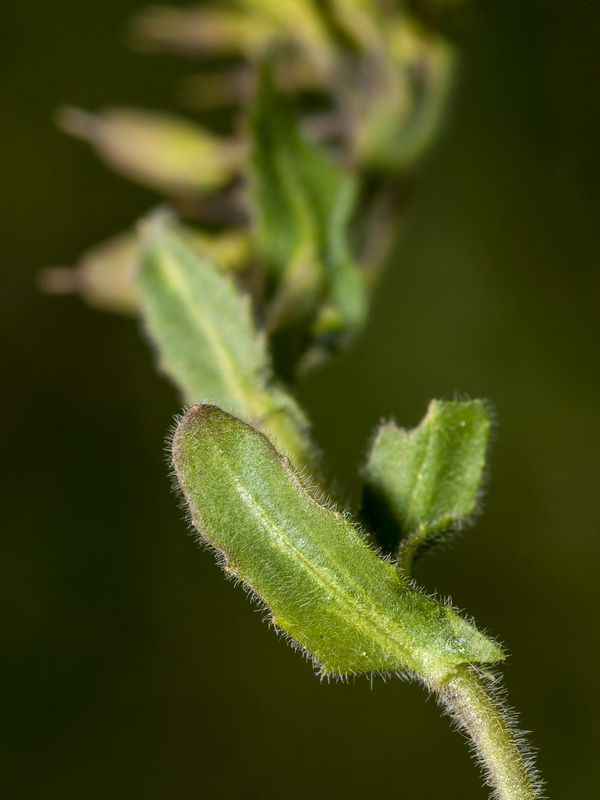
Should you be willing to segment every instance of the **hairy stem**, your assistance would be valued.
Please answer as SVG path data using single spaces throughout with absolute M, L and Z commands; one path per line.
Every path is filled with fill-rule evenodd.
M 495 789 L 494 796 L 500 800 L 537 800 L 541 797 L 535 773 L 518 743 L 518 735 L 509 723 L 505 712 L 473 668 L 468 666 L 461 666 L 453 676 L 436 689 L 442 702 L 464 731 L 470 736 L 478 756 L 487 774 L 488 784 Z

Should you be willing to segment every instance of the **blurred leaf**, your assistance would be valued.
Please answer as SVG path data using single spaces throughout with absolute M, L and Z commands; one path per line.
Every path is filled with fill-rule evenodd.
M 210 192 L 223 188 L 238 172 L 245 151 L 239 142 L 221 139 L 189 121 L 167 114 L 131 109 L 108 109 L 96 115 L 72 108 L 65 108 L 60 112 L 58 121 L 62 129 L 90 143 L 99 155 L 113 168 L 127 177 L 154 189 L 174 196 Z
M 365 320 L 367 296 L 363 278 L 348 249 L 348 227 L 356 196 L 356 182 L 332 161 L 324 151 L 301 135 L 297 118 L 289 103 L 276 89 L 271 69 L 264 68 L 252 120 L 251 196 L 250 203 L 256 212 L 259 239 L 267 271 L 271 278 L 273 300 L 270 323 L 272 330 L 285 325 L 288 319 L 296 320 L 299 310 L 307 325 L 316 324 L 313 332 L 318 336 L 324 332 L 318 316 L 323 307 L 332 307 L 337 315 L 335 323 L 327 332 L 339 335 L 354 332 Z
M 242 294 L 229 277 L 196 251 L 191 242 L 161 216 L 150 220 L 144 227 L 138 286 L 143 319 L 150 338 L 157 349 L 161 368 L 177 385 L 187 403 L 202 401 L 221 405 L 256 426 L 264 428 L 299 467 L 308 466 L 314 470 L 314 456 L 309 439 L 306 420 L 294 400 L 273 382 L 264 338 L 255 328 L 248 297 Z
M 368 105 L 360 119 L 356 145 L 357 157 L 361 163 L 386 173 L 414 165 L 431 146 L 440 129 L 446 114 L 454 77 L 454 54 L 450 47 L 440 38 L 425 32 L 404 14 L 388 22 L 385 33 L 388 64 L 377 85 L 366 100 Z
M 504 657 L 497 646 L 448 606 L 436 602 L 413 590 L 391 565 L 372 552 L 348 518 L 316 500 L 264 435 L 216 407 L 195 405 L 180 422 L 173 441 L 173 466 L 200 536 L 223 555 L 225 571 L 241 581 L 270 609 L 272 622 L 310 653 L 324 674 L 351 674 L 373 671 L 412 671 L 429 681 L 443 681 L 458 665 L 470 662 L 496 662 Z
M 399 544 L 402 564 L 409 572 L 412 560 L 450 528 L 460 526 L 475 510 L 484 470 L 490 422 L 485 403 L 478 400 L 465 402 L 432 401 L 427 414 L 419 427 L 409 431 L 399 428 L 393 423 L 381 427 L 374 441 L 364 473 L 364 515 L 382 546 L 392 552 Z

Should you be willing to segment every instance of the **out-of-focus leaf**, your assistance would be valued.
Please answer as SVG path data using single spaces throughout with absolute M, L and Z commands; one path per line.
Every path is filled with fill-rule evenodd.
M 401 562 L 408 572 L 414 557 L 432 544 L 446 531 L 465 522 L 475 510 L 484 470 L 490 422 L 485 404 L 481 400 L 462 402 L 433 401 L 424 420 L 416 429 L 406 431 L 393 423 L 382 426 L 376 436 L 364 472 L 364 514 L 380 544 L 390 551 L 400 547 Z
M 355 146 L 358 160 L 362 164 L 387 173 L 413 166 L 430 147 L 445 117 L 454 77 L 454 58 L 452 50 L 442 39 L 426 33 L 403 14 L 386 26 L 386 47 L 389 63 L 372 95 L 365 98 L 368 105 L 361 117 Z
M 277 310 L 274 328 L 292 316 L 300 303 L 308 325 L 315 326 L 313 333 L 322 334 L 319 315 L 323 308 L 332 308 L 336 316 L 334 323 L 326 333 L 338 336 L 353 332 L 362 325 L 366 312 L 366 291 L 360 270 L 351 257 L 348 246 L 348 227 L 356 196 L 356 182 L 332 161 L 324 151 L 301 135 L 296 115 L 286 99 L 277 91 L 271 70 L 266 68 L 262 74 L 252 122 L 253 151 L 251 161 L 251 205 L 256 211 L 259 240 L 274 292 L 273 308 Z
M 244 156 L 244 147 L 237 141 L 221 139 L 189 121 L 171 115 L 132 109 L 108 109 L 96 115 L 72 108 L 65 108 L 59 114 L 59 125 L 66 131 L 90 143 L 99 155 L 113 168 L 127 177 L 154 189 L 175 196 L 209 192 L 221 189 L 237 174 Z
M 411 588 L 392 566 L 371 551 L 352 523 L 342 514 L 318 503 L 265 436 L 216 407 L 203 405 L 193 407 L 180 422 L 173 441 L 173 466 L 200 536 L 223 554 L 226 571 L 244 582 L 270 610 L 273 623 L 306 649 L 319 665 L 323 674 L 351 674 L 373 671 L 411 671 L 430 681 L 444 681 L 458 665 L 471 662 L 493 662 L 503 659 L 501 649 L 448 606 L 438 603 Z
M 150 220 L 144 227 L 138 288 L 143 319 L 148 333 L 158 352 L 160 366 L 178 387 L 187 403 L 202 401 L 218 404 L 270 434 L 297 466 L 314 468 L 314 455 L 309 439 L 306 420 L 294 400 L 273 382 L 264 338 L 255 328 L 248 297 L 242 294 L 230 278 L 197 252 L 190 240 L 161 216 Z

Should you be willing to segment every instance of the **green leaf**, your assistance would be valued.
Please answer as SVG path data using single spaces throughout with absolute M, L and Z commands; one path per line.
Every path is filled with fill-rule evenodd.
M 422 28 L 404 14 L 388 21 L 386 28 L 386 50 L 389 59 L 387 77 L 372 94 L 367 111 L 360 120 L 356 143 L 357 159 L 369 169 L 387 176 L 411 169 L 430 148 L 445 120 L 455 77 L 455 54 L 442 39 L 423 32 Z
M 222 554 L 226 572 L 241 580 L 271 612 L 273 623 L 309 652 L 325 674 L 349 674 L 373 671 L 410 670 L 431 681 L 446 679 L 460 663 L 493 662 L 504 658 L 498 647 L 452 609 L 420 594 L 389 564 L 373 552 L 347 517 L 317 500 L 267 438 L 248 425 L 213 406 L 202 405 L 191 408 L 178 425 L 173 444 L 173 466 L 190 509 L 193 522 L 201 537 Z
M 159 344 L 164 369 L 181 389 L 186 402 L 191 403 L 201 399 L 213 402 L 219 401 L 227 407 L 243 411 L 243 416 L 252 416 L 260 402 L 269 366 L 264 340 L 255 331 L 249 300 L 238 291 L 233 282 L 219 272 L 212 263 L 199 255 L 181 232 L 161 219 L 154 218 L 145 229 L 139 284 L 147 327 L 152 339 Z
M 290 456 L 296 465 L 314 467 L 307 422 L 292 397 L 273 381 L 264 337 L 255 329 L 249 298 L 241 292 L 230 278 L 194 248 L 192 241 L 162 215 L 156 215 L 144 227 L 138 282 L 138 289 L 142 314 L 147 331 L 158 352 L 161 368 L 179 388 L 186 403 L 201 401 L 218 404 L 255 425 L 264 428 Z
M 450 528 L 460 526 L 475 510 L 484 470 L 490 422 L 485 403 L 478 400 L 465 402 L 432 401 L 427 414 L 419 427 L 409 431 L 399 428 L 393 423 L 382 426 L 376 436 L 364 473 L 365 482 L 363 515 L 385 549 L 391 552 L 400 544 L 402 564 L 408 571 L 416 555 L 430 545 Z
M 299 131 L 299 121 L 288 100 L 277 89 L 269 66 L 263 69 L 252 119 L 251 197 L 250 204 L 256 213 L 259 239 L 271 285 L 275 317 L 270 326 L 275 330 L 290 321 L 297 324 L 298 304 L 307 326 L 315 324 L 313 333 L 318 336 L 325 332 L 331 340 L 336 333 L 341 340 L 361 326 L 365 320 L 367 299 L 365 284 L 360 270 L 352 258 L 348 246 L 348 225 L 356 201 L 356 184 L 353 178 L 337 166 L 320 147 L 304 138 Z M 333 307 L 336 313 L 335 326 L 329 324 L 324 330 L 317 318 L 322 309 Z

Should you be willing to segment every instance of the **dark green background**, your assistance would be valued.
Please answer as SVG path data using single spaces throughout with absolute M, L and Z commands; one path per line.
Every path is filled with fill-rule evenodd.
M 168 108 L 190 64 L 165 57 L 143 57 L 126 51 L 120 31 L 143 0 L 2 0 L 0 12 L 2 84 L 1 230 L 3 359 L 2 604 L 2 740 L 0 780 L 6 800 L 113 800 L 146 798 L 418 800 L 486 797 L 463 743 L 417 685 L 361 679 L 350 685 L 319 683 L 309 666 L 262 624 L 258 614 L 189 537 L 170 489 L 162 448 L 178 402 L 171 388 L 158 377 L 134 322 L 90 311 L 75 299 L 48 299 L 33 289 L 39 267 L 71 262 L 86 246 L 126 227 L 156 200 L 109 173 L 85 148 L 58 133 L 51 124 L 56 105 L 126 103 Z M 349 358 L 305 384 L 302 394 L 333 467 L 351 487 L 370 432 L 383 415 L 416 424 L 431 397 L 490 397 L 498 414 L 485 515 L 453 548 L 421 565 L 418 579 L 455 601 L 504 642 L 511 656 L 505 670 L 509 694 L 536 746 L 552 799 L 583 800 L 592 797 L 598 671 L 598 336 L 600 15 L 597 0 L 487 0 L 456 11 L 447 29 L 464 54 L 456 103 L 443 140 L 422 170 L 398 251 L 378 300 L 371 327 Z

